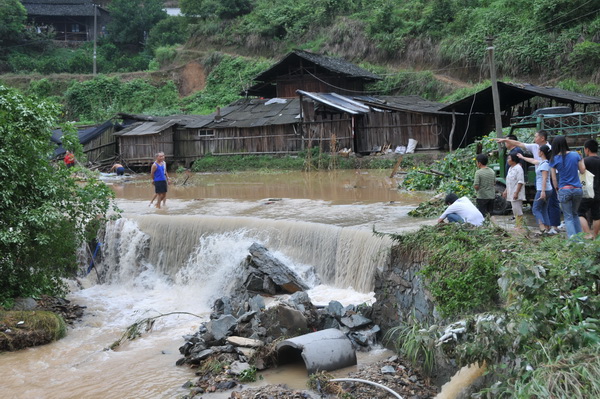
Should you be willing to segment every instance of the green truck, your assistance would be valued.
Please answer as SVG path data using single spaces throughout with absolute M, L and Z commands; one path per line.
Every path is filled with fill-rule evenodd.
M 540 108 L 529 116 L 512 118 L 510 128 L 510 133 L 515 135 L 519 138 L 527 136 L 531 138 L 536 131 L 544 131 L 548 133 L 548 140 L 551 144 L 553 136 L 565 135 L 571 149 L 576 150 L 581 150 L 585 141 L 591 138 L 597 139 L 600 132 L 600 111 L 592 112 L 571 112 L 571 107 L 550 107 L 548 108 Z M 510 210 L 510 203 L 501 197 L 506 185 L 505 179 L 506 149 L 501 149 L 498 154 L 498 163 L 489 165 L 496 173 L 496 199 L 494 205 L 494 214 L 504 214 Z M 535 184 L 535 168 L 531 164 L 526 172 L 526 186 L 525 184 L 527 202 L 532 203 L 536 193 Z

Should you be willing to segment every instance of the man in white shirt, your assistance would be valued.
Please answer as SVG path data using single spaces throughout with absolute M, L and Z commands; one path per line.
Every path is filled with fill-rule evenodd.
M 483 225 L 484 217 L 474 204 L 466 196 L 459 198 L 455 193 L 450 193 L 445 198 L 445 202 L 448 206 L 442 215 L 438 219 L 438 223 L 442 223 L 446 218 L 450 223 L 457 222 L 469 223 L 475 226 Z

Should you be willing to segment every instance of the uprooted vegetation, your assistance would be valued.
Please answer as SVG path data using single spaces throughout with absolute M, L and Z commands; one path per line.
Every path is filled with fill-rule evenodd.
M 600 390 L 600 369 L 597 356 L 600 345 L 600 243 L 593 241 L 571 241 L 560 238 L 528 238 L 524 240 L 522 235 L 514 236 L 492 226 L 477 228 L 455 225 L 423 227 L 417 232 L 395 237 L 400 246 L 424 262 L 422 275 L 445 320 L 433 325 L 421 325 L 417 328 L 399 327 L 389 336 L 403 355 L 421 365 L 433 357 L 439 347 L 460 366 L 476 363 L 487 366 L 490 371 L 479 397 L 558 397 L 583 398 L 598 397 Z

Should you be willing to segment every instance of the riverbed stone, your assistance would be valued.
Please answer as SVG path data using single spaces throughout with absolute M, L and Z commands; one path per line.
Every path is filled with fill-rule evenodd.
M 213 337 L 213 340 L 219 342 L 224 340 L 230 333 L 237 324 L 237 319 L 231 315 L 224 315 L 215 320 L 212 320 L 206 323 L 207 333 Z
M 229 343 L 235 346 L 242 347 L 257 348 L 263 346 L 263 342 L 259 340 L 251 339 L 243 337 L 237 336 L 230 336 L 225 340 Z
M 330 301 L 326 308 L 328 313 L 333 316 L 339 319 L 343 316 L 344 316 L 345 311 L 343 306 L 340 302 L 336 301 Z
M 231 373 L 235 375 L 239 375 L 243 373 L 245 371 L 251 368 L 250 364 L 246 362 L 243 362 L 236 361 L 232 362 L 229 369 Z
M 264 299 L 261 295 L 256 295 L 252 297 L 248 300 L 248 301 L 250 308 L 252 311 L 259 312 L 265 309 L 266 307 Z
M 355 328 L 359 328 L 363 326 L 365 326 L 373 322 L 369 319 L 359 314 L 352 314 L 352 315 L 344 317 L 341 318 L 340 322 L 346 326 L 352 329 Z
M 278 287 L 278 291 L 290 293 L 290 294 L 308 289 L 308 287 L 296 273 L 286 265 L 271 254 L 265 246 L 254 242 L 249 248 L 250 256 L 248 259 L 248 265 L 253 267 L 262 273 L 268 276 L 271 281 Z

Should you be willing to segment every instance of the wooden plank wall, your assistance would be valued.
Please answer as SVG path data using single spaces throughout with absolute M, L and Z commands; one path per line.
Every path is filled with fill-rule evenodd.
M 438 115 L 395 111 L 393 112 L 371 112 L 360 118 L 356 129 L 357 141 L 357 152 L 370 152 L 375 147 L 389 145 L 392 150 L 399 145 L 407 145 L 410 138 L 418 141 L 417 149 L 440 149 L 446 141 L 444 137 L 450 129 L 451 117 L 445 117 Z
M 290 124 L 288 125 L 275 125 L 246 128 L 226 128 L 214 129 L 214 135 L 210 136 L 198 134 L 200 129 L 178 129 L 174 135 L 174 158 L 182 161 L 187 165 L 200 157 L 209 153 L 216 154 L 275 154 L 294 153 L 300 150 L 301 144 L 301 138 L 298 124 Z
M 173 128 L 169 128 L 160 134 L 126 136 L 119 136 L 119 144 L 121 151 L 121 156 L 124 162 L 131 166 L 151 164 L 154 161 L 156 152 L 164 152 L 167 159 L 172 159 L 174 147 L 173 142 Z
M 113 135 L 115 129 L 112 127 L 105 131 L 99 136 L 93 139 L 84 145 L 83 148 L 89 162 L 96 163 L 101 163 L 106 160 L 112 159 L 118 154 L 117 141 Z

